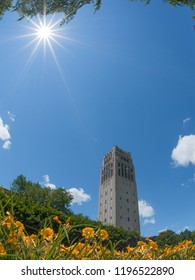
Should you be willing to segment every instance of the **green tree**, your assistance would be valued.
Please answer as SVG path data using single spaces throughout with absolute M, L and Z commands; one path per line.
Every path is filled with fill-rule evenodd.
M 0 0 L 0 18 L 4 14 L 6 10 L 10 10 L 15 11 L 20 15 L 20 19 L 27 17 L 32 17 L 38 14 L 43 15 L 43 14 L 64 13 L 64 18 L 62 23 L 67 22 L 73 18 L 76 14 L 78 10 L 84 6 L 89 4 L 93 5 L 94 11 L 99 10 L 103 1 L 101 0 L 19 0 L 15 1 L 9 0 Z M 194 10 L 195 8 L 195 0 L 162 0 L 163 2 L 175 7 L 178 6 L 184 6 Z M 146 3 L 144 4 L 148 4 L 153 0 L 128 0 L 131 2 L 135 2 L 140 1 Z
M 69 215 L 72 215 L 72 212 L 66 208 L 66 213 L 55 209 L 49 206 L 44 206 L 39 203 L 32 201 L 27 198 L 16 193 L 13 193 L 4 189 L 0 187 L 0 223 L 2 218 L 8 210 L 13 215 L 15 219 L 20 221 L 24 224 L 25 228 L 29 234 L 36 233 L 45 226 L 52 224 L 56 226 L 53 222 L 53 217 L 58 216 L 62 222 L 66 222 L 65 221 Z
M 62 212 L 67 213 L 67 210 L 73 198 L 71 194 L 65 189 L 64 188 L 60 188 L 52 189 L 48 187 L 43 187 L 38 183 L 32 183 L 31 181 L 27 181 L 25 176 L 21 175 L 20 174 L 13 182 L 11 186 L 11 190 L 24 198 L 29 201 L 35 203 L 39 204 L 45 207 L 51 207 Z
M 180 233 L 180 237 L 181 241 L 188 240 L 192 240 L 192 235 L 190 231 L 186 229 L 185 231 L 184 229 L 184 231 Z
M 154 242 L 155 240 L 159 246 L 160 247 L 164 247 L 165 245 L 172 246 L 176 245 L 177 244 L 181 241 L 180 236 L 173 231 L 172 230 L 168 230 L 164 232 L 159 234 L 159 235 L 154 238 Z
M 14 180 L 11 185 L 11 189 L 12 191 L 17 193 L 19 194 L 23 194 L 25 191 L 26 187 L 32 184 L 31 182 L 27 181 L 25 176 L 21 175 L 20 175 L 15 179 Z
M 192 231 L 191 234 L 191 239 L 195 245 L 195 231 Z
M 50 196 L 50 201 L 49 203 L 51 207 L 55 209 L 63 212 L 64 210 L 64 206 L 69 207 L 71 202 L 73 198 L 71 194 L 66 190 L 63 188 L 58 188 L 53 190 L 49 188 Z
M 127 231 L 120 227 L 110 226 L 102 226 L 102 228 L 106 229 L 109 234 L 109 237 L 112 243 L 116 245 L 116 249 L 121 251 L 126 249 L 125 248 L 128 246 L 135 247 L 137 243 L 140 239 L 140 237 L 138 233 L 134 231 Z
M 24 18 L 27 17 L 32 17 L 38 15 L 36 14 L 42 15 L 46 14 L 45 15 L 57 13 L 62 13 L 64 14 L 64 18 L 63 22 L 67 22 L 73 18 L 79 9 L 85 5 L 89 4 L 93 5 L 95 11 L 99 9 L 101 5 L 101 0 L 19 0 L 15 1 L 11 0 L 0 0 L 0 16 L 4 15 L 5 11 L 9 10 L 16 11 L 20 16 L 19 20 Z
M 4 13 L 12 7 L 12 0 L 0 0 L 0 19 L 4 14 Z

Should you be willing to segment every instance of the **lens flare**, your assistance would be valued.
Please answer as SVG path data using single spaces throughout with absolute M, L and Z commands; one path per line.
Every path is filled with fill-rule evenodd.
M 61 27 L 60 24 L 62 20 L 61 16 L 56 19 L 55 16 L 50 16 L 42 15 L 44 16 L 37 15 L 36 18 L 26 18 L 28 23 L 24 26 L 27 31 L 25 34 L 16 37 L 19 38 L 28 39 L 28 42 L 23 48 L 31 47 L 31 52 L 27 60 L 26 59 L 26 64 L 23 71 L 20 75 L 19 80 L 18 78 L 18 83 L 22 82 L 22 81 L 31 67 L 38 51 L 42 48 L 43 49 L 44 57 L 46 57 L 46 54 L 49 50 L 56 64 L 61 76 L 63 77 L 63 81 L 65 80 L 59 63 L 56 55 L 54 46 L 56 45 L 66 51 L 67 51 L 67 47 L 64 46 L 68 45 L 61 42 L 75 42 L 67 36 L 64 36 L 64 34 L 67 34 L 67 29 Z
M 49 53 L 53 58 L 55 64 L 68 94 L 72 100 L 75 105 L 71 91 L 67 83 L 66 77 L 65 77 L 56 53 L 55 48 L 57 46 L 64 50 L 68 55 L 71 55 L 68 46 L 69 43 L 78 45 L 82 45 L 84 44 L 68 36 L 68 30 L 67 26 L 62 28 L 61 23 L 62 25 L 63 19 L 60 15 L 56 14 L 50 15 L 46 15 L 46 9 L 45 7 L 43 14 L 38 14 L 32 18 L 26 17 L 27 23 L 23 27 L 28 31 L 23 34 L 15 38 L 19 38 L 28 39 L 28 43 L 23 46 L 23 49 L 30 48 L 31 50 L 29 56 L 26 61 L 25 65 L 22 72 L 20 74 L 17 81 L 17 85 L 21 84 L 32 66 L 36 56 L 40 52 L 41 48 L 43 50 L 44 60 L 39 60 L 46 64 Z
M 37 34 L 38 38 L 45 40 L 47 40 L 51 39 L 52 35 L 52 29 L 48 26 L 40 26 L 39 31 L 38 29 Z

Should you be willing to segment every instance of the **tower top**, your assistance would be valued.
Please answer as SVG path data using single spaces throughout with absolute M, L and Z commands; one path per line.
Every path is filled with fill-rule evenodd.
M 103 160 L 104 162 L 108 161 L 113 157 L 118 158 L 118 160 L 122 160 L 127 162 L 132 161 L 130 152 L 128 152 L 122 149 L 117 146 L 113 146 L 113 148 L 108 152 L 104 155 L 104 160 Z

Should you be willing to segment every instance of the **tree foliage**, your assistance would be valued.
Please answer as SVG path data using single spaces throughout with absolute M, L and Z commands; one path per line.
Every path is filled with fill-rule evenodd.
M 11 185 L 11 189 L 14 193 L 15 192 L 19 194 L 23 194 L 24 193 L 26 188 L 31 185 L 33 184 L 29 181 L 27 181 L 25 176 L 21 175 L 20 175 L 15 179 L 14 180 Z
M 158 235 L 158 238 L 157 236 L 156 241 L 159 247 L 163 247 L 165 245 L 175 245 L 179 243 L 180 242 L 180 238 L 178 234 L 177 234 L 171 230 L 168 230 Z
M 171 230 L 167 230 L 161 233 L 157 236 L 154 236 L 150 238 L 155 241 L 161 249 L 168 245 L 169 246 L 174 246 L 185 240 L 191 240 L 194 244 L 195 242 L 195 231 L 190 231 L 186 229 L 185 230 L 180 232 L 181 233 L 175 233 L 175 232 Z
M 32 183 L 31 181 L 27 181 L 25 176 L 21 175 L 20 174 L 13 182 L 11 186 L 11 190 L 21 196 L 28 201 L 33 202 L 45 207 L 51 207 L 55 209 L 63 212 L 66 213 L 68 208 L 69 207 L 73 197 L 72 196 L 66 189 L 62 188 L 51 189 L 50 187 L 43 187 L 38 183 Z
M 48 207 L 42 205 L 36 202 L 33 202 L 25 197 L 16 193 L 11 193 L 13 192 L 5 190 L 2 188 L 0 188 L 0 215 L 4 215 L 7 211 L 11 213 L 19 220 L 25 225 L 26 229 L 29 234 L 36 233 L 48 223 L 51 223 L 54 216 L 58 215 L 63 222 L 67 217 L 67 216 L 71 214 L 71 211 L 67 209 L 66 212 L 62 212 L 48 206 Z
M 64 15 L 62 23 L 70 21 L 76 14 L 80 8 L 86 5 L 93 5 L 95 11 L 101 8 L 102 0 L 15 0 L 17 1 L 9 0 L 0 0 L 0 17 L 4 16 L 5 11 L 10 10 L 17 12 L 19 15 L 19 20 L 27 17 L 33 17 L 38 15 L 45 15 L 57 13 L 60 13 Z M 162 0 L 163 2 L 175 7 L 178 6 L 184 6 L 189 8 L 193 10 L 195 9 L 195 0 Z M 153 0 L 128 0 L 131 2 L 135 2 L 140 1 L 146 3 L 144 4 L 148 4 Z
M 26 18 L 31 17 L 39 15 L 45 15 L 57 13 L 62 13 L 64 16 L 63 22 L 67 22 L 73 18 L 79 9 L 85 5 L 89 4 L 93 5 L 95 11 L 99 9 L 101 4 L 101 0 L 19 0 L 15 1 L 15 5 L 13 0 L 8 0 L 0 0 L 0 15 L 3 15 L 5 11 L 10 9 L 12 7 L 12 11 L 16 11 L 20 16 L 19 20 L 28 17 Z
M 128 246 L 135 247 L 140 239 L 140 238 L 139 234 L 135 231 L 127 231 L 120 227 L 110 226 L 103 226 L 104 229 L 109 233 L 109 237 L 110 241 L 114 244 L 116 244 L 116 250 L 120 250 L 121 251 Z
M 4 13 L 12 7 L 12 0 L 0 0 L 0 19 L 4 14 Z

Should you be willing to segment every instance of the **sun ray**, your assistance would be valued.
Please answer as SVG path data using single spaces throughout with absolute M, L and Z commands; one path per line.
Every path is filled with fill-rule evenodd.
M 28 31 L 26 33 L 16 37 L 19 38 L 25 39 L 30 39 L 28 43 L 23 48 L 31 47 L 32 49 L 30 55 L 25 64 L 24 69 L 21 74 L 18 80 L 18 83 L 22 81 L 30 69 L 32 65 L 36 55 L 37 55 L 39 50 L 41 46 L 43 50 L 44 60 L 45 61 L 47 50 L 48 49 L 52 56 L 56 65 L 61 78 L 68 94 L 71 98 L 72 102 L 75 103 L 73 99 L 74 99 L 68 86 L 66 80 L 59 62 L 57 58 L 55 50 L 55 46 L 57 46 L 64 50 L 69 56 L 72 55 L 68 49 L 66 42 L 73 44 L 83 45 L 82 43 L 75 40 L 67 36 L 67 28 L 62 28 L 61 26 L 62 18 L 57 16 L 57 20 L 55 14 L 47 16 L 44 10 L 42 15 L 37 14 L 36 18 L 32 18 L 26 17 L 27 22 L 28 24 L 22 26 Z
M 60 28 L 55 27 L 60 23 L 61 19 L 54 21 L 54 16 L 52 16 L 48 22 L 46 17 L 44 14 L 43 16 L 37 15 L 36 19 L 26 18 L 28 22 L 32 25 L 28 26 L 30 25 L 23 26 L 29 31 L 25 34 L 23 34 L 16 37 L 17 38 L 23 39 L 27 38 L 32 38 L 23 48 L 27 48 L 32 46 L 32 50 L 29 57 L 26 62 L 24 68 L 17 81 L 18 85 L 24 78 L 27 73 L 30 69 L 32 65 L 33 61 L 38 50 L 42 43 L 44 54 L 45 56 L 46 52 L 46 49 L 48 45 L 50 50 L 50 51 L 54 53 L 54 49 L 51 49 L 51 42 L 55 43 L 57 45 L 65 50 L 65 49 L 62 44 L 61 45 L 58 39 L 61 38 L 57 36 L 60 31 Z M 63 36 L 61 36 L 62 40 Z M 55 58 L 55 62 L 56 64 L 56 60 Z
M 24 78 L 26 74 L 29 70 L 30 69 L 33 62 L 33 59 L 38 48 L 41 42 L 41 39 L 37 41 L 36 39 L 29 43 L 30 44 L 34 43 L 36 40 L 37 42 L 36 43 L 36 44 L 31 53 L 25 65 L 23 70 L 18 79 L 16 84 L 19 84 Z
M 23 47 L 31 47 L 32 49 L 31 53 L 26 62 L 23 70 L 18 79 L 17 84 L 20 84 L 30 70 L 32 66 L 37 53 L 40 47 L 43 47 L 44 62 L 46 57 L 46 50 L 48 49 L 53 59 L 60 77 L 65 89 L 64 94 L 68 96 L 70 101 L 72 105 L 73 110 L 78 120 L 78 122 L 81 126 L 87 139 L 90 138 L 88 134 L 87 130 L 82 119 L 82 115 L 81 115 L 77 101 L 74 95 L 69 86 L 67 79 L 61 66 L 55 51 L 55 46 L 59 47 L 66 51 L 69 56 L 72 55 L 68 49 L 66 42 L 70 44 L 70 43 L 76 45 L 89 46 L 72 38 L 67 36 L 67 28 L 62 28 L 61 26 L 62 18 L 59 18 L 56 20 L 54 15 L 47 17 L 44 11 L 43 16 L 38 15 L 35 19 L 30 18 L 26 18 L 29 24 L 24 27 L 29 30 L 26 34 L 16 37 L 18 38 L 27 39 L 31 40 Z M 88 142 L 91 144 L 91 141 Z

